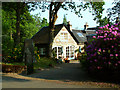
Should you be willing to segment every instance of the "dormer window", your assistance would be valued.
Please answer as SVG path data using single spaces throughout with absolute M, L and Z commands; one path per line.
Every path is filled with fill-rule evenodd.
M 81 33 L 77 33 L 78 36 L 80 37 L 84 37 Z

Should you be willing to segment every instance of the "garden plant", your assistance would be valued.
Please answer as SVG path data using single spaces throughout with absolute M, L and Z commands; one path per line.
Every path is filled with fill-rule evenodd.
M 93 36 L 93 38 L 91 42 L 88 42 L 87 46 L 86 47 L 86 57 L 84 61 L 85 64 L 86 62 L 85 66 L 90 73 L 100 73 L 98 72 L 107 73 L 120 73 L 120 45 L 120 22 L 118 23 L 110 26 L 109 24 L 108 24 L 102 27 L 99 27 L 99 30 L 96 31 L 97 36 Z

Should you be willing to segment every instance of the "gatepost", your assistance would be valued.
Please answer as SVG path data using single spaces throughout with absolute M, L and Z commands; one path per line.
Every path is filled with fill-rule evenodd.
M 25 64 L 27 67 L 26 74 L 28 75 L 33 73 L 33 61 L 34 53 L 34 49 L 33 40 L 31 39 L 26 39 L 24 45 L 24 56 Z

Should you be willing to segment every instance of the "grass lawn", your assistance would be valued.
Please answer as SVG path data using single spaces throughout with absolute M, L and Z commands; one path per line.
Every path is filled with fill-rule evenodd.
M 33 63 L 34 67 L 34 69 L 44 68 L 48 68 L 52 66 L 55 66 L 56 65 L 56 61 L 53 59 L 43 57 L 41 58 L 38 60 L 36 60 L 38 61 Z M 23 63 L 12 62 L 14 63 L 3 63 L 2 61 L 2 64 L 11 65 L 19 65 L 24 66 L 26 64 L 22 62 Z M 0 62 L 0 64 L 1 64 L 1 63 Z
M 17 63 L 19 62 L 7 63 L 2 62 L 2 64 L 11 65 L 17 65 L 24 66 L 25 64 L 21 62 Z M 0 62 L 0 64 L 1 64 L 1 63 Z
M 44 68 L 48 68 L 52 66 L 55 66 L 56 65 L 56 61 L 53 59 L 48 58 L 44 57 L 39 60 L 40 61 L 34 62 L 34 69 Z

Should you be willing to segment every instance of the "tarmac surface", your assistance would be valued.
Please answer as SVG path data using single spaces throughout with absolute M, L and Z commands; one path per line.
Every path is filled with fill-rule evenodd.
M 100 88 L 100 87 L 94 84 L 93 84 L 89 82 L 94 82 L 94 80 L 89 77 L 85 72 L 81 70 L 81 67 L 78 61 L 72 61 L 69 63 L 64 63 L 57 66 L 53 68 L 42 70 L 44 69 L 38 70 L 37 69 L 36 73 L 29 75 L 25 76 L 16 74 L 7 74 L 3 73 L 2 76 L 2 88 Z

